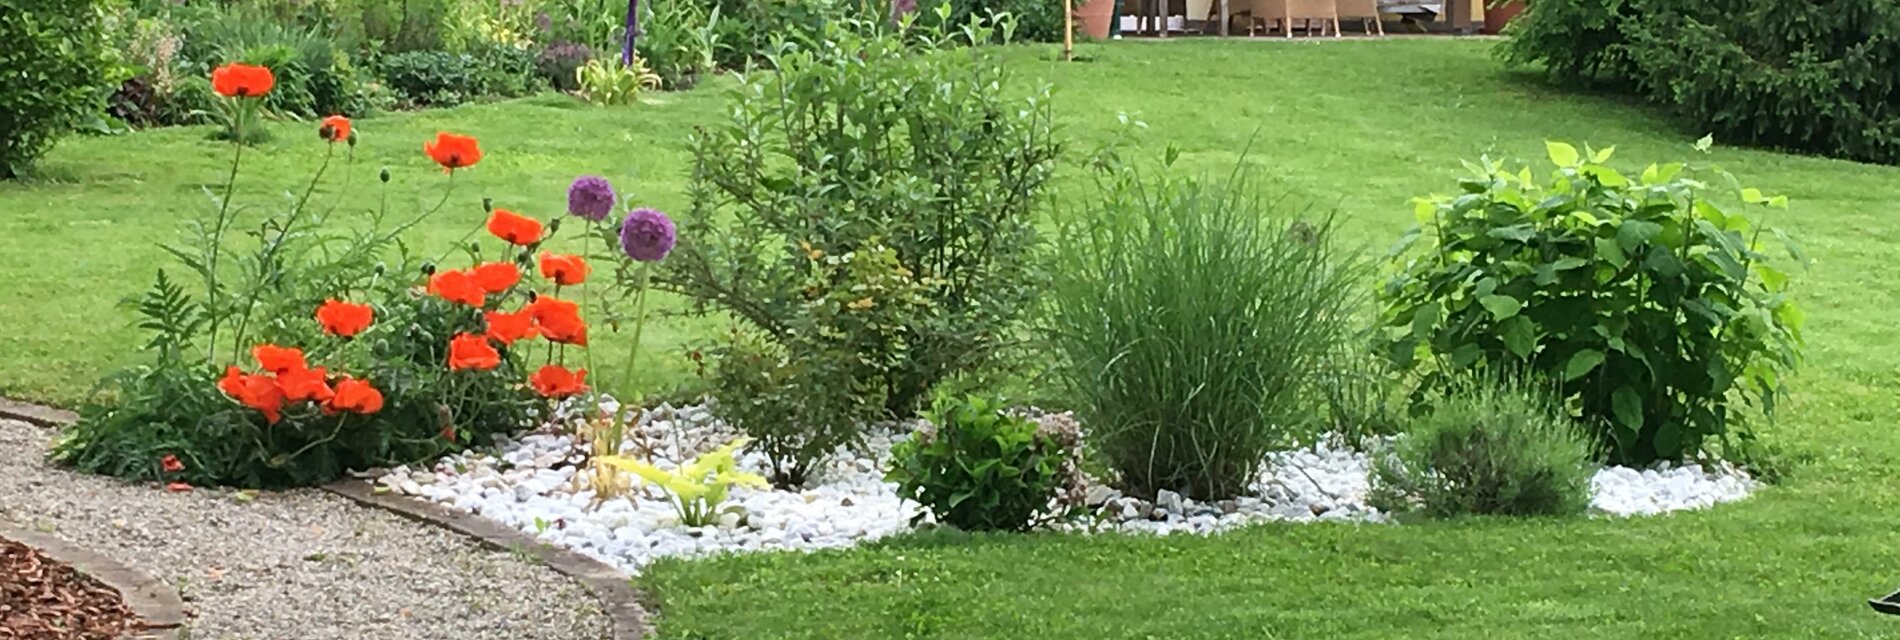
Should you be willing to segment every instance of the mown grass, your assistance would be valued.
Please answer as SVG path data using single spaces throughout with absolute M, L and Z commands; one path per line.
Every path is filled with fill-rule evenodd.
M 1634 520 L 1475 520 L 1401 527 L 1269 526 L 1212 538 L 1139 539 L 1108 536 L 920 537 L 851 551 L 662 562 L 639 581 L 659 599 L 662 638 L 1573 638 L 1850 638 L 1900 635 L 1900 622 L 1874 616 L 1860 600 L 1900 584 L 1900 434 L 1890 424 L 1900 412 L 1900 348 L 1892 334 L 1891 248 L 1899 236 L 1900 169 L 1724 146 L 1710 158 L 1766 191 L 1790 195 L 1795 208 L 1781 221 L 1816 257 L 1796 286 L 1809 315 L 1807 364 L 1781 422 L 1764 430 L 1791 463 L 1787 481 L 1746 502 L 1705 512 Z M 1131 150 L 1155 159 L 1168 142 L 1180 147 L 1184 171 L 1224 172 L 1240 159 L 1292 205 L 1337 210 L 1344 235 L 1380 252 L 1410 221 L 1409 196 L 1452 189 L 1460 159 L 1485 154 L 1538 158 L 1545 137 L 1615 146 L 1622 165 L 1687 158 L 1697 133 L 1633 102 L 1557 91 L 1499 69 L 1482 40 L 1395 40 L 1331 42 L 1126 42 L 1088 48 L 1089 62 L 1057 63 L 1046 46 L 1006 51 L 1021 77 L 1055 82 L 1059 116 L 1076 156 L 1117 136 L 1116 112 L 1130 113 L 1149 125 Z M 143 289 L 162 258 L 155 246 L 206 205 L 199 188 L 219 181 L 226 151 L 197 128 L 65 141 L 49 158 L 41 180 L 0 189 L 0 394 L 69 405 L 80 399 L 97 376 L 132 356 L 138 336 L 115 300 Z M 458 179 L 456 207 L 426 225 L 425 238 L 446 243 L 480 220 L 480 196 L 542 216 L 559 211 L 566 181 L 579 172 L 608 174 L 642 202 L 676 210 L 684 207 L 687 130 L 720 117 L 722 83 L 632 109 L 585 109 L 552 97 L 364 120 L 356 185 L 371 185 L 376 167 L 387 163 L 397 175 L 394 202 L 432 201 L 439 179 L 418 148 L 438 128 L 479 135 L 490 156 Z M 255 157 L 246 185 L 289 189 L 314 166 L 320 146 L 305 124 L 285 123 Z M 721 320 L 668 319 L 646 335 L 668 355 L 643 374 L 653 386 L 691 381 L 679 349 L 718 329 Z M 1057 185 L 1059 207 L 1093 190 L 1087 172 L 1071 163 Z M 373 205 L 373 189 L 340 194 L 348 212 Z M 274 192 L 256 190 L 250 202 L 268 203 Z

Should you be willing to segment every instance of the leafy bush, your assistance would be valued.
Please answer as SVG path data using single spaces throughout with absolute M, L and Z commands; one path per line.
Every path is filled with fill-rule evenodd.
M 1641 82 L 1653 99 L 1670 105 L 1724 139 L 1887 164 L 1900 164 L 1900 4 L 1889 0 L 1834 0 L 1825 2 L 1769 3 L 1729 0 L 1695 2 L 1672 0 L 1668 11 L 1629 23 L 1632 56 Z
M 1387 454 L 1375 456 L 1370 503 L 1379 509 L 1397 513 L 1421 513 L 1435 518 L 1468 515 L 1557 515 L 1581 513 L 1589 504 L 1592 446 L 1588 437 L 1547 400 L 1534 393 L 1511 386 L 1467 381 L 1451 394 L 1437 400 L 1426 413 L 1413 421 Z
M 439 51 L 412 51 L 389 56 L 383 63 L 383 75 L 388 85 L 410 104 L 421 106 L 458 104 L 481 95 L 482 89 L 475 72 L 472 57 Z
M 860 444 L 864 425 L 879 418 L 884 390 L 862 372 L 864 367 L 856 354 L 829 340 L 797 340 L 783 346 L 763 339 L 758 332 L 735 328 L 729 342 L 714 351 L 715 369 L 704 373 L 711 386 L 710 395 L 718 401 L 719 414 L 728 424 L 755 439 L 755 448 L 767 456 L 772 482 L 781 488 L 794 489 L 807 485 L 818 464 L 840 448 Z
M 1512 20 L 1506 29 L 1509 36 L 1494 51 L 1506 62 L 1519 65 L 1543 65 L 1548 76 L 1561 82 L 1633 86 L 1635 67 L 1626 48 L 1627 38 L 1623 31 L 1624 25 L 1639 18 L 1641 0 L 1539 0 Z
M 79 125 L 86 117 L 103 112 L 103 98 L 110 90 L 106 76 L 106 47 L 100 18 L 102 3 L 94 0 L 0 0 L 0 41 L 7 43 L 0 50 L 0 93 L 0 179 L 12 178 L 24 171 L 63 134 Z
M 1420 227 L 1407 235 L 1398 250 L 1424 239 L 1426 250 L 1402 255 L 1401 269 L 1383 289 L 1382 349 L 1400 368 L 1429 370 L 1428 389 L 1460 370 L 1519 365 L 1555 382 L 1619 464 L 1681 458 L 1703 449 L 1710 438 L 1739 447 L 1752 438 L 1736 400 L 1771 414 L 1784 391 L 1783 377 L 1797 365 L 1803 315 L 1789 295 L 1789 277 L 1757 248 L 1764 234 L 1780 238 L 1798 259 L 1800 251 L 1779 232 L 1749 218 L 1749 213 L 1785 208 L 1786 197 L 1767 197 L 1754 189 L 1739 189 L 1743 211 L 1721 204 L 1709 184 L 1736 184 L 1733 177 L 1714 168 L 1651 164 L 1633 181 L 1607 165 L 1612 149 L 1580 153 L 1568 144 L 1552 142 L 1548 149 L 1557 169 L 1540 183 L 1526 166 L 1516 171 L 1487 158 L 1459 183 L 1461 194 L 1417 200 Z
M 277 84 L 263 104 L 273 112 L 309 118 L 337 114 L 366 115 L 377 106 L 368 82 L 369 75 L 351 60 L 352 45 L 341 42 L 319 28 L 276 19 L 262 13 L 260 8 L 240 4 L 227 10 L 209 9 L 192 14 L 193 23 L 182 41 L 184 56 L 195 76 L 230 60 L 271 67 Z
M 1802 3 L 1765 3 L 1742 0 L 1539 0 L 1512 24 L 1513 37 L 1499 49 L 1508 62 L 1544 64 L 1550 76 L 1564 82 L 1584 81 L 1645 90 L 1653 101 L 1670 106 L 1699 126 L 1736 141 L 1889 164 L 1900 163 L 1900 6 L 1886 0 L 1832 0 Z
M 479 95 L 506 98 L 532 94 L 546 86 L 538 77 L 535 54 L 527 49 L 500 43 L 483 43 L 472 48 L 468 54 L 476 88 Z
M 574 91 L 578 89 L 577 70 L 594 58 L 592 51 L 584 44 L 565 42 L 557 42 L 549 45 L 536 55 L 535 62 L 537 73 L 546 81 L 559 91 Z
M 693 211 L 682 224 L 679 251 L 656 276 L 658 285 L 732 314 L 795 363 L 812 354 L 850 354 L 816 370 L 796 369 L 784 372 L 847 376 L 829 383 L 794 383 L 790 389 L 875 388 L 889 415 L 908 416 L 938 382 L 954 374 L 983 371 L 1007 342 L 1013 323 L 1035 294 L 1033 215 L 1056 154 L 1046 93 L 1022 102 L 1002 97 L 1005 69 L 981 50 L 912 52 L 899 37 L 865 25 L 865 33 L 834 29 L 825 45 L 809 50 L 789 47 L 772 57 L 776 73 L 744 76 L 735 96 L 731 123 L 701 131 L 694 139 Z
M 1079 438 L 1075 431 L 1043 430 L 1036 422 L 1002 413 L 1000 405 L 975 396 L 962 400 L 940 399 L 924 426 L 893 448 L 891 466 L 885 480 L 898 483 L 898 495 L 919 502 L 937 521 L 968 531 L 1026 531 L 1061 508 L 1059 499 L 1075 472 Z M 926 516 L 919 512 L 914 521 L 920 521 Z
M 665 87 L 677 90 L 693 87 L 701 75 L 711 73 L 717 65 L 715 55 L 719 49 L 717 25 L 720 19 L 717 6 L 688 1 L 684 2 L 642 2 L 641 35 L 637 42 L 638 54 L 661 79 Z
M 784 42 L 804 48 L 826 47 L 828 29 L 860 21 L 873 22 L 881 20 L 882 13 L 871 16 L 860 15 L 864 4 L 842 0 L 713 0 L 719 18 L 715 32 L 716 41 L 723 45 L 714 51 L 719 68 L 741 70 L 771 57 Z M 885 3 L 873 2 L 873 8 L 882 9 Z
M 944 23 L 953 27 L 967 24 L 972 17 L 985 19 L 1006 14 L 1011 17 L 1014 25 L 1012 36 L 1014 40 L 1032 42 L 1059 42 L 1063 39 L 1064 15 L 1062 3 L 1042 0 L 947 0 L 942 3 L 951 7 Z M 935 12 L 927 10 L 923 14 L 928 16 Z
M 1058 365 L 1055 373 L 1082 423 L 1090 426 L 1090 442 L 1119 475 L 1125 490 L 1143 495 L 1173 489 L 1201 501 L 1241 494 L 1266 453 L 1289 443 L 1309 412 L 1303 399 L 1321 382 L 1321 365 L 1347 339 L 1360 269 L 1334 247 L 1332 222 L 1277 215 L 1243 183 L 1167 177 L 1149 182 L 1130 173 L 1103 188 L 1100 201 L 1063 225 L 1067 243 L 1058 258 L 1054 285 L 1048 290 L 1048 339 Z

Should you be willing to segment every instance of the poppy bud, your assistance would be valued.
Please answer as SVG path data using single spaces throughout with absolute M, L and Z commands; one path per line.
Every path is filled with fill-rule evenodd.
M 389 182 L 390 178 L 389 168 L 385 167 L 381 169 L 379 177 L 381 182 L 385 183 Z
M 436 266 L 431 262 L 424 262 L 421 268 L 422 275 L 431 276 L 435 274 L 436 270 Z
M 548 222 L 546 226 L 547 232 L 550 235 L 557 233 L 562 222 L 562 218 L 557 217 Z
M 527 300 L 531 303 L 535 302 L 538 298 L 538 294 L 531 290 L 527 292 Z
M 347 142 L 348 146 L 352 148 L 356 146 L 357 142 L 357 133 L 353 130 L 348 137 Z
M 372 345 L 376 353 L 388 353 L 389 349 L 389 345 L 386 339 L 379 339 Z
M 469 245 L 469 249 L 471 253 L 479 256 L 481 253 L 481 249 L 479 241 L 471 241 Z
M 491 198 L 483 198 L 482 202 L 482 206 L 485 213 L 493 213 L 493 204 Z
M 374 268 L 374 274 L 379 277 L 384 275 L 386 272 L 386 263 L 379 261 Z

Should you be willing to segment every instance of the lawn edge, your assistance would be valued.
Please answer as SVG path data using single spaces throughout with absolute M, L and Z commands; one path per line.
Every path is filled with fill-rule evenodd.
M 604 563 L 579 553 L 536 540 L 523 533 L 490 520 L 435 504 L 390 493 L 376 493 L 374 485 L 362 480 L 344 479 L 320 486 L 321 490 L 343 497 L 363 506 L 383 510 L 413 521 L 440 528 L 471 538 L 488 549 L 529 554 L 560 573 L 578 582 L 594 596 L 611 622 L 610 640 L 642 640 L 647 628 L 643 594 L 632 587 L 630 577 Z

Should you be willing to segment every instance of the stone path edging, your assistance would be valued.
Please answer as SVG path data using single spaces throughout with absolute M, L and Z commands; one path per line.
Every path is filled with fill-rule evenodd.
M 50 559 L 63 563 L 119 592 L 126 605 L 139 617 L 141 628 L 127 636 L 131 638 L 163 640 L 179 640 L 186 617 L 183 601 L 173 588 L 151 576 L 104 556 L 65 542 L 51 535 L 25 530 L 0 522 L 0 537 L 32 547 Z
M 79 416 L 74 412 L 0 398 L 0 418 L 9 418 L 23 421 L 45 427 L 62 427 L 77 421 Z
M 362 480 L 344 479 L 322 486 L 323 490 L 344 497 L 364 506 L 384 510 L 418 522 L 452 531 L 471 538 L 492 549 L 528 553 L 539 559 L 558 572 L 572 578 L 593 594 L 612 623 L 611 640 L 641 640 L 646 632 L 645 612 L 640 603 L 640 593 L 633 589 L 629 577 L 608 565 L 576 552 L 544 543 L 499 523 L 442 506 L 390 493 L 378 493 L 372 484 Z

